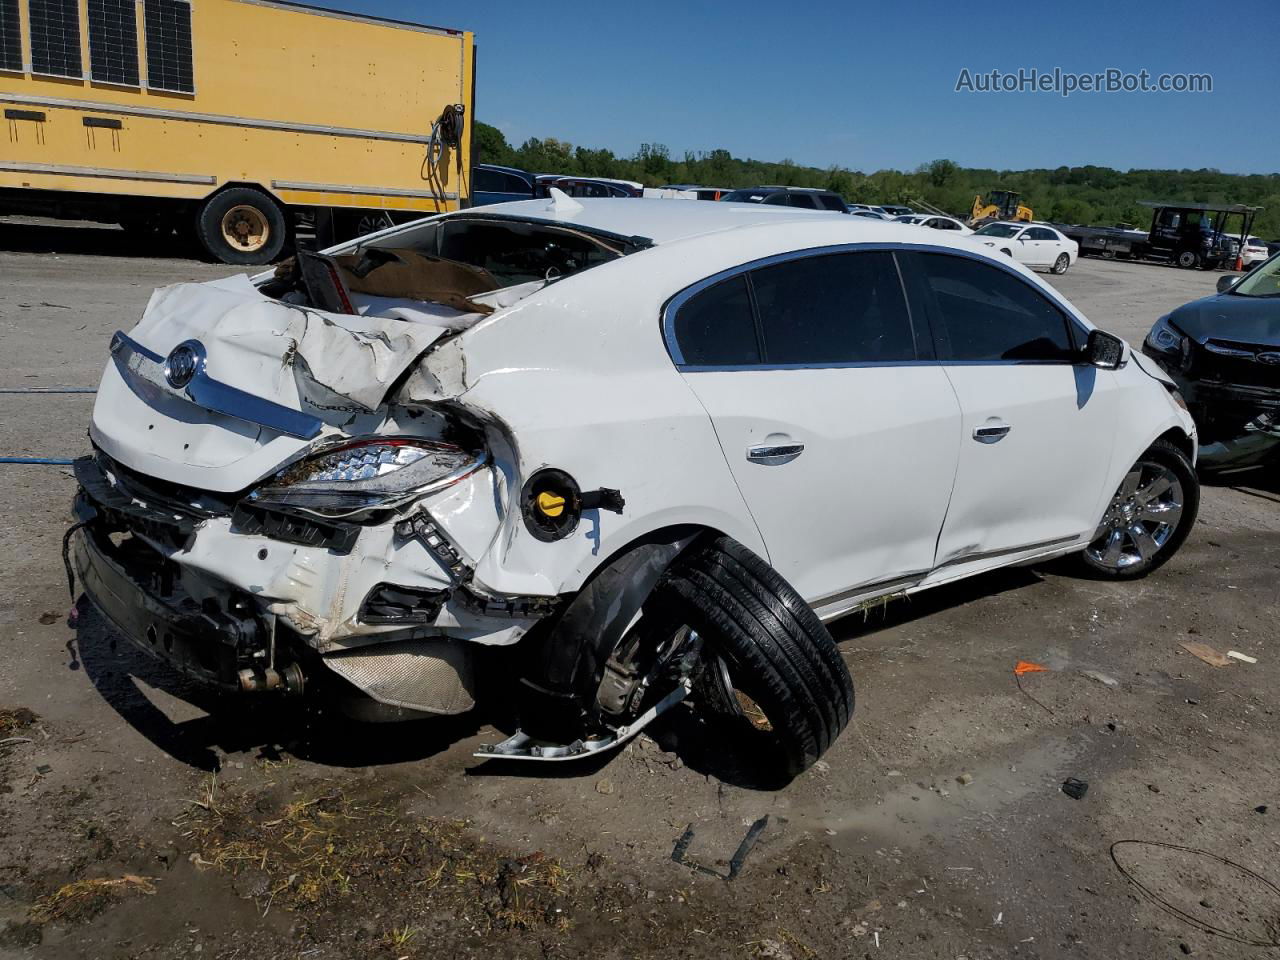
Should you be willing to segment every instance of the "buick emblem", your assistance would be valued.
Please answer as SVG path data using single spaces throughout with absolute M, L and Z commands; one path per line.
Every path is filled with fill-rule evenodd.
M 174 389 L 182 389 L 190 383 L 203 365 L 204 353 L 202 345 L 197 341 L 192 340 L 181 343 L 170 352 L 165 364 L 165 379 Z
M 1261 363 L 1268 365 L 1280 365 L 1280 352 L 1264 352 L 1256 355 L 1256 360 Z

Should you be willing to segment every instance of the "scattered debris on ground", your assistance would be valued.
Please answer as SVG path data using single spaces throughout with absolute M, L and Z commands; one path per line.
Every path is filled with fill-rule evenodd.
M 1179 644 L 1182 648 L 1208 665 L 1215 667 L 1224 667 L 1232 664 L 1233 660 L 1207 644 L 1194 641 L 1186 641 Z
M 1089 783 L 1073 777 L 1066 779 L 1062 785 L 1062 792 L 1073 799 L 1081 799 L 1087 794 L 1089 787 Z

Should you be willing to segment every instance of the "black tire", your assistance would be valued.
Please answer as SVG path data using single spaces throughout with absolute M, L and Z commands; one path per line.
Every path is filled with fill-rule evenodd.
M 1070 258 L 1068 254 L 1064 253 L 1057 257 L 1050 271 L 1056 275 L 1061 275 L 1066 273 L 1070 265 Z
M 805 770 L 823 755 L 847 724 L 855 707 L 853 682 L 833 640 L 814 612 L 787 582 L 762 559 L 729 537 L 717 537 L 692 546 L 681 555 L 647 606 L 688 625 L 703 640 L 703 668 L 696 687 L 699 706 L 710 708 L 708 720 L 721 731 L 724 749 L 747 757 L 773 781 L 783 784 Z
M 246 187 L 232 187 L 208 199 L 201 207 L 197 216 L 197 235 L 207 253 L 219 262 L 241 265 L 260 265 L 270 263 L 280 255 L 288 238 L 287 224 L 283 212 L 273 199 L 258 189 Z M 229 240 L 232 236 L 244 238 L 236 243 Z
M 394 221 L 384 211 L 370 210 L 335 211 L 334 222 L 335 242 L 361 238 L 394 225 Z
M 1176 479 L 1181 491 L 1181 509 L 1176 523 L 1151 558 L 1123 566 L 1116 566 L 1102 562 L 1096 549 L 1103 538 L 1097 537 L 1080 555 L 1086 570 L 1095 577 L 1117 580 L 1131 580 L 1143 577 L 1157 569 L 1170 559 L 1185 541 L 1196 520 L 1200 499 L 1200 487 L 1198 478 L 1186 454 L 1169 441 L 1161 440 L 1151 446 L 1134 465 L 1153 464 L 1164 468 Z M 1124 481 L 1098 528 L 1099 532 L 1104 531 L 1108 524 L 1108 518 L 1122 496 Z
M 1185 250 L 1177 255 L 1177 264 L 1184 269 L 1195 269 L 1199 267 L 1201 263 L 1201 258 L 1199 254 L 1193 251 Z

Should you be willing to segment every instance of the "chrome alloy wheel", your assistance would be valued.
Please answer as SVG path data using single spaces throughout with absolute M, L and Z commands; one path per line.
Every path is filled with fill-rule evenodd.
M 1121 570 L 1149 563 L 1171 538 L 1178 527 L 1184 504 L 1184 491 L 1176 474 L 1164 464 L 1148 460 L 1137 462 L 1126 476 L 1111 501 L 1087 549 L 1090 558 L 1102 567 Z

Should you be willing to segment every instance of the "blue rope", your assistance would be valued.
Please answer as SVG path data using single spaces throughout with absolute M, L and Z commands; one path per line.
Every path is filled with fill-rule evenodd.
M 58 388 L 28 387 L 26 388 L 0 388 L 0 394 L 93 394 L 97 392 L 96 388 Z
M 22 464 L 45 465 L 72 465 L 75 461 L 70 458 L 17 457 L 0 456 L 0 464 Z

